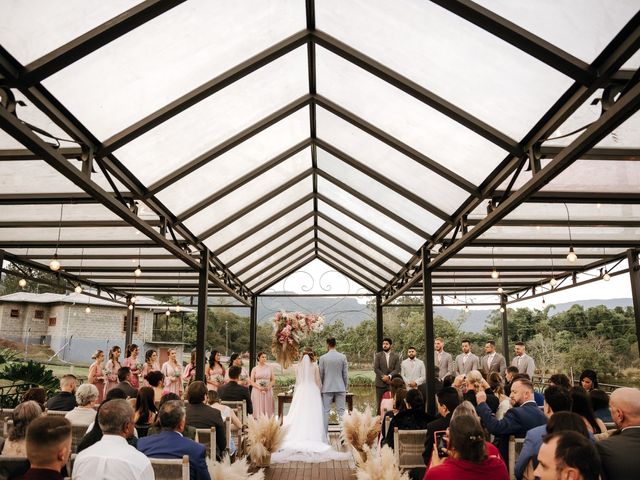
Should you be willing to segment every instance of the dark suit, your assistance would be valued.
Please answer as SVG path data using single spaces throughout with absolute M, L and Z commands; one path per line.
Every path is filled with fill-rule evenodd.
M 205 459 L 206 449 L 204 445 L 184 437 L 180 433 L 173 431 L 162 431 L 160 434 L 144 437 L 139 439 L 137 449 L 150 458 L 179 459 L 185 454 L 189 456 L 190 472 L 190 480 L 210 480 L 210 476 Z
M 399 430 L 422 430 L 426 429 L 428 424 L 433 420 L 432 416 L 421 409 L 408 409 L 398 412 L 392 419 L 389 426 L 389 429 L 383 443 L 393 449 L 394 445 L 394 432 L 396 427 Z
M 433 451 L 434 441 L 434 432 L 446 430 L 449 426 L 452 414 L 453 413 L 448 413 L 446 417 L 439 416 L 435 419 L 427 424 L 427 434 L 425 442 L 425 450 L 423 453 L 423 457 L 425 465 L 429 465 Z
M 216 433 L 216 457 L 220 460 L 222 452 L 226 449 L 226 434 L 222 417 L 220 411 L 203 403 L 197 404 L 186 403 L 186 424 L 196 428 L 208 428 L 215 427 Z
M 74 409 L 77 405 L 76 399 L 74 394 L 66 391 L 62 391 L 50 398 L 47 402 L 46 406 L 48 410 L 61 411 L 70 411 Z
M 121 382 L 117 384 L 114 388 L 118 388 L 123 390 L 124 391 L 128 398 L 136 398 L 137 396 L 137 389 L 133 387 L 130 383 L 125 381 L 126 382 Z
M 529 430 L 535 427 L 546 424 L 547 418 L 533 400 L 518 407 L 509 409 L 505 414 L 503 420 L 497 420 L 495 416 L 485 401 L 476 407 L 477 412 L 481 419 L 483 426 L 492 434 L 499 438 L 499 449 L 501 454 L 506 463 L 508 460 L 508 444 L 509 436 L 513 435 L 520 438 L 524 437 Z
M 381 379 L 385 375 L 393 376 L 395 374 L 400 374 L 401 366 L 399 355 L 397 353 L 390 351 L 389 354 L 389 360 L 387 363 L 385 352 L 381 351 L 376 353 L 374 359 L 375 384 L 376 388 L 377 404 L 377 411 L 379 410 L 382 397 L 384 393 L 389 389 L 389 385 Z
M 253 412 L 250 392 L 248 388 L 238 384 L 237 382 L 231 381 L 230 382 L 218 388 L 218 394 L 220 399 L 224 401 L 240 401 L 245 400 L 246 402 L 247 414 L 251 415 Z
M 640 428 L 636 427 L 627 429 L 619 433 L 615 433 L 607 439 L 596 442 L 596 446 L 601 458 L 604 480 L 633 480 L 637 479 L 640 471 Z
M 496 413 L 500 403 L 498 398 L 491 389 L 485 390 L 486 396 L 486 402 L 489 406 L 492 413 Z M 469 401 L 474 407 L 477 407 L 476 392 L 472 390 L 468 390 L 463 396 L 463 400 Z

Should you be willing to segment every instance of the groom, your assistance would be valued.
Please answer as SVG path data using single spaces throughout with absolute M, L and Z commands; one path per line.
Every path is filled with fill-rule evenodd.
M 319 364 L 320 376 L 322 384 L 323 420 L 324 419 L 325 432 L 328 433 L 328 420 L 330 411 L 331 403 L 335 401 L 337 411 L 339 419 L 341 420 L 345 410 L 346 394 L 348 383 L 348 369 L 346 356 L 335 349 L 336 345 L 336 339 L 331 337 L 327 339 L 327 353 L 319 358 Z

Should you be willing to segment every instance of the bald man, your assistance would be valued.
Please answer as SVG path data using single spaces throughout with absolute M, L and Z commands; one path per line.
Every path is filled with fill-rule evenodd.
M 618 431 L 607 439 L 596 443 L 601 458 L 604 476 L 604 480 L 636 480 L 640 474 L 640 431 L 640 389 L 625 387 L 614 391 L 610 398 L 610 408 L 613 420 L 617 427 Z

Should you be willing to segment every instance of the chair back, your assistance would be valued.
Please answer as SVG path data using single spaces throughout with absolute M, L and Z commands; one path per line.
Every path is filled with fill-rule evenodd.
M 224 419 L 225 428 L 226 450 L 228 454 L 230 453 L 231 433 L 231 420 L 230 416 L 229 416 Z
M 70 478 L 72 476 L 72 472 L 73 468 L 77 455 L 77 453 L 72 453 L 69 457 L 69 458 L 66 464 L 67 474 Z
M 524 442 L 525 438 L 516 438 L 514 435 L 509 436 L 508 453 L 508 465 L 509 475 L 510 479 L 515 479 L 515 466 L 518 457 L 522 449 Z
M 0 410 L 0 421 L 5 421 L 12 418 L 13 410 L 13 408 L 3 408 L 1 409 Z
M 7 478 L 5 479 L 20 477 L 26 473 L 30 469 L 30 464 L 28 459 L 24 457 L 4 456 L 0 456 L 0 478 Z
M 389 435 L 389 428 L 391 421 L 391 416 L 385 416 L 384 431 L 384 436 Z
M 400 430 L 396 427 L 393 432 L 394 438 L 394 452 L 396 459 L 397 465 L 402 468 L 421 468 L 425 466 L 423 457 L 422 455 L 427 435 L 427 430 Z
M 70 412 L 67 411 L 51 410 L 46 410 L 46 414 L 52 416 L 56 415 L 59 416 L 67 416 L 65 415 Z
M 240 401 L 220 401 L 221 404 L 228 406 L 236 411 L 240 421 L 243 425 L 246 423 L 247 413 L 247 408 L 245 399 Z
M 195 441 L 202 444 L 206 446 L 206 456 L 213 461 L 217 460 L 216 459 L 216 431 L 215 426 L 208 428 L 200 428 L 196 429 Z
M 150 458 L 150 460 L 156 480 L 190 480 L 189 465 L 189 455 L 185 455 L 180 459 L 164 459 Z
M 72 453 L 77 453 L 77 449 L 80 442 L 82 438 L 86 433 L 89 425 L 81 424 L 72 424 Z
M 9 431 L 10 429 L 13 425 L 13 420 L 9 418 L 5 418 L 3 424 L 3 437 L 6 438 L 8 437 Z

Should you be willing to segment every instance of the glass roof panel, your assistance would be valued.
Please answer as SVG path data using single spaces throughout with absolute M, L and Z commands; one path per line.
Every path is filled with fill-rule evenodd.
M 86 227 L 79 228 L 75 227 L 63 227 L 60 231 L 60 241 L 83 240 L 133 240 L 142 239 L 136 232 L 138 231 L 131 227 L 90 228 Z M 36 228 L 0 228 L 0 240 L 9 241 L 16 241 L 28 239 L 36 239 L 42 241 L 56 241 L 58 236 L 58 228 L 49 228 L 40 227 Z
M 60 205 L 55 205 L 3 205 L 0 209 L 0 221 L 58 221 L 60 217 Z M 120 218 L 105 207 L 99 204 L 65 204 L 63 210 L 63 220 L 83 221 L 100 220 L 121 220 Z
M 261 165 L 266 161 L 277 156 L 291 147 L 309 137 L 309 115 L 308 108 L 304 108 L 261 132 L 213 160 L 181 179 L 173 183 L 157 194 L 159 199 L 176 214 L 184 212 L 187 208 L 208 197 Z M 310 167 L 311 159 L 308 149 L 295 155 L 296 159 L 284 162 L 295 170 L 297 163 L 306 158 Z M 271 172 L 259 178 L 265 179 Z
M 324 258 L 328 261 L 335 264 L 342 269 L 347 271 L 351 276 L 355 277 L 354 280 L 376 287 L 380 287 L 384 284 L 376 277 L 372 276 L 353 263 L 351 260 L 335 250 L 323 244 L 320 248 L 319 257 Z M 329 257 L 329 255 L 341 261 L 342 265 L 334 260 L 335 259 Z
M 156 181 L 214 147 L 294 100 L 308 93 L 308 79 L 306 46 L 300 48 L 254 72 L 170 119 L 115 152 L 118 157 L 139 179 L 148 184 Z
M 372 276 L 378 279 L 377 281 L 379 282 L 384 279 L 389 279 L 390 274 L 367 259 L 355 250 L 336 241 L 322 232 L 318 232 L 318 238 L 324 242 L 319 245 L 319 249 L 331 250 L 340 253 L 343 258 L 357 262 L 367 268 L 377 276 Z M 365 276 L 367 278 L 372 277 L 371 273 L 367 272 Z M 359 271 L 363 271 L 362 267 L 358 267 Z
M 293 259 L 290 258 L 285 258 L 284 260 L 275 265 L 268 271 L 264 273 L 252 281 L 248 286 L 254 291 L 264 288 L 265 286 L 277 279 L 278 276 L 286 273 L 286 269 L 276 275 L 276 277 L 272 278 L 276 271 L 284 267 Z M 296 265 L 303 265 L 310 261 L 314 258 L 315 253 L 311 251 L 301 259 Z M 295 266 L 293 264 L 290 268 Z M 297 258 L 298 254 L 294 257 Z
M 82 190 L 70 181 L 61 175 L 44 161 L 0 161 L 0 190 L 3 194 L 12 193 L 53 193 L 82 192 Z
M 289 245 L 289 242 L 299 234 L 310 227 L 313 227 L 313 219 L 309 219 L 296 226 L 286 230 L 274 240 L 268 243 L 261 248 L 248 250 L 245 255 L 242 255 L 239 261 L 230 267 L 235 273 L 241 270 L 251 263 L 264 256 L 283 247 L 283 245 Z M 302 238 L 306 238 L 310 236 L 313 238 L 313 232 L 309 232 Z
M 352 167 L 348 165 L 324 150 L 317 148 L 317 159 L 318 167 L 349 186 L 373 199 L 384 199 L 384 204 L 388 209 L 429 233 L 438 229 L 442 224 L 442 220 L 431 213 L 418 206 L 406 198 L 398 194 Z
M 362 69 L 319 46 L 316 47 L 317 87 L 319 93 L 429 157 L 450 170 L 478 186 L 506 155 L 506 151 L 497 146 L 448 117 Z
M 278 262 L 289 258 L 293 258 L 314 246 L 313 240 L 315 235 L 311 232 L 301 238 L 290 243 L 281 244 L 280 248 L 273 250 L 272 255 L 267 261 L 257 265 L 242 273 L 241 280 L 249 278 L 258 272 L 264 269 L 266 265 L 274 262 Z M 300 246 L 302 250 L 297 250 L 294 254 L 290 253 Z
M 137 4 L 141 0 L 113 0 L 106 2 L 102 0 L 68 0 L 62 1 L 40 0 L 31 0 L 27 3 L 23 0 L 3 0 L 3 17 L 12 20 L 3 23 L 0 33 L 0 43 L 5 48 L 19 61 L 23 64 L 29 63 L 109 20 Z
M 288 229 L 291 224 L 313 211 L 313 201 L 310 200 L 288 213 L 281 216 L 269 225 L 249 237 L 234 244 L 233 247 L 218 254 L 214 246 L 219 246 L 221 243 L 216 241 L 216 235 L 204 240 L 203 243 L 212 250 L 214 254 L 218 255 L 221 261 L 225 262 L 239 254 L 250 251 L 253 247 L 276 233 Z
M 567 226 L 559 227 L 555 227 L 544 226 L 538 229 L 537 227 L 494 226 L 479 237 L 481 239 L 524 239 L 531 241 L 549 239 L 567 239 L 567 248 L 569 244 L 569 232 Z M 640 228 L 624 227 L 587 227 L 571 226 L 571 235 L 574 240 L 587 240 L 602 241 L 606 246 L 606 242 L 612 239 L 621 240 L 636 240 L 640 238 Z
M 504 0 L 475 0 L 479 4 L 586 62 L 591 63 L 638 10 L 638 4 L 633 0 L 583 0 L 577 9 L 574 0 L 539 0 L 533 3 Z
M 259 0 L 250 0 L 239 2 L 213 2 L 206 0 L 194 0 L 181 4 L 81 59 L 44 81 L 44 85 L 101 140 L 116 133 L 270 46 L 304 28 L 304 3 L 294 0 L 274 0 L 266 4 Z M 292 73 L 285 68 L 279 71 L 279 80 L 283 80 Z
M 322 201 L 318 201 L 318 211 L 323 213 L 342 227 L 344 227 L 361 236 L 398 259 L 405 263 L 411 258 L 412 253 L 406 251 L 368 228 L 360 223 L 354 220 Z
M 516 261 L 508 259 L 501 259 L 495 258 L 495 265 L 499 271 L 500 267 L 509 266 L 513 266 L 525 268 L 529 268 L 533 271 L 545 271 L 551 269 L 551 262 L 538 259 L 531 259 L 523 258 Z M 563 267 L 587 265 L 595 260 L 580 257 L 581 249 L 576 248 L 575 251 L 578 255 L 578 259 L 575 263 L 571 263 L 564 259 L 556 259 L 553 263 L 554 269 L 557 273 L 563 271 Z M 478 272 L 482 269 L 481 265 L 477 259 L 465 259 L 453 258 L 444 263 L 442 267 L 465 266 L 473 267 L 478 266 Z M 497 280 L 490 277 L 490 262 L 486 269 L 488 279 L 495 281 Z M 556 254 L 562 250 L 558 247 L 553 249 Z M 569 250 L 566 248 L 565 253 Z
M 593 220 L 596 222 L 599 220 L 613 220 L 617 219 L 626 220 L 640 220 L 640 205 L 628 204 L 610 204 L 606 203 L 598 204 L 576 204 L 572 203 L 567 205 L 570 213 L 571 220 Z M 567 211 L 562 203 L 531 203 L 522 203 L 515 210 L 505 217 L 506 219 L 559 220 L 567 220 Z M 483 204 L 475 210 L 469 217 L 471 219 L 480 219 L 486 217 L 486 205 Z
M 288 206 L 294 203 L 305 195 L 312 192 L 312 183 L 309 176 L 285 191 L 277 195 L 224 228 L 215 233 L 214 237 L 218 240 L 213 243 L 218 246 L 238 236 L 244 231 L 272 216 Z M 212 213 L 217 207 L 213 205 L 201 211 L 197 214 L 185 221 L 185 225 L 191 230 L 199 234 L 212 227 L 218 223 L 212 220 L 214 214 Z M 225 219 L 237 212 L 233 210 L 226 212 Z
M 317 133 L 318 137 L 355 159 L 377 171 L 381 174 L 410 191 L 418 194 L 432 204 L 450 214 L 454 212 L 468 196 L 466 192 L 452 183 L 424 167 L 378 140 L 322 108 L 317 108 Z
M 418 0 L 399 0 L 392 2 L 381 0 L 357 0 L 346 2 L 339 0 L 326 0 L 316 4 L 316 23 L 317 27 L 425 87 L 513 138 L 520 139 L 564 92 L 572 84 L 570 79 L 500 39 L 434 4 Z
M 425 239 L 421 237 L 389 217 L 385 216 L 376 209 L 363 202 L 330 182 L 319 176 L 317 182 L 318 192 L 347 209 L 364 220 L 381 229 L 392 231 L 394 236 L 404 243 L 417 249 L 424 243 Z

